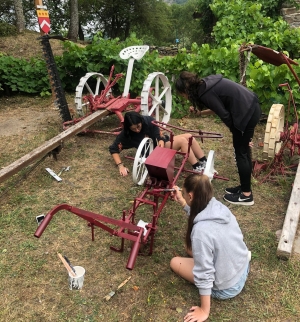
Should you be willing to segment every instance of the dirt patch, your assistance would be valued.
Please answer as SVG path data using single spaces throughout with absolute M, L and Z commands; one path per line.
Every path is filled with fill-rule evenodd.
M 41 47 L 39 38 L 41 35 L 37 32 L 27 30 L 23 33 L 12 37 L 0 37 L 0 52 L 18 58 L 23 58 L 28 59 L 32 57 L 43 57 L 42 47 Z M 52 39 L 50 43 L 54 56 L 62 55 L 63 51 L 63 42 L 59 40 Z
M 26 133 L 32 132 L 36 132 L 42 130 L 47 130 L 47 127 L 43 127 L 43 124 L 50 122 L 50 119 L 56 120 L 58 115 L 57 109 L 53 108 L 48 110 L 42 109 L 44 110 L 35 109 L 31 110 L 25 109 L 18 109 L 14 110 L 2 111 L 0 121 L 0 136 L 26 135 Z

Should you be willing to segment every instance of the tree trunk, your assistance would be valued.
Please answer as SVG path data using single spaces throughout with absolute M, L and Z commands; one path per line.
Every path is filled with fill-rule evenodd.
M 78 4 L 78 0 L 70 0 L 70 24 L 68 34 L 68 38 L 73 41 L 77 43 L 79 25 L 79 21 Z
M 79 21 L 79 34 L 78 32 L 79 36 L 79 40 L 84 41 L 84 35 L 81 24 L 80 23 Z
M 16 14 L 16 25 L 18 33 L 22 33 L 25 29 L 25 20 L 24 16 L 22 0 L 13 0 L 13 2 Z

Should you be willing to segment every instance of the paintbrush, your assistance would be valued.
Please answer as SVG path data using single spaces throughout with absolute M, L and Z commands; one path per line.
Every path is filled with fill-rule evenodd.
M 153 189 L 153 192 L 170 192 L 177 191 L 173 188 L 167 189 L 162 188 L 160 189 Z M 183 189 L 179 188 L 177 189 L 180 191 Z
M 67 270 L 70 274 L 71 276 L 76 277 L 76 272 L 75 274 L 70 266 L 59 252 L 58 255 L 58 256 L 61 260 Z
M 117 291 L 127 283 L 131 278 L 131 276 L 129 277 L 120 284 L 115 291 L 112 291 L 107 295 L 102 299 L 105 299 L 107 301 L 111 299 L 111 297 L 113 297 Z
M 74 273 L 76 274 L 76 272 L 74 268 L 68 258 L 64 255 L 63 256 L 63 257 L 66 261 Z

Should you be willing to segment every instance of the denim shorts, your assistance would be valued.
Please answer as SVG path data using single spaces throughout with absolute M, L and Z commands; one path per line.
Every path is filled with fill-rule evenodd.
M 239 281 L 232 287 L 224 290 L 216 290 L 212 289 L 212 293 L 211 296 L 216 299 L 223 300 L 232 298 L 239 294 L 242 290 L 244 286 L 247 279 L 250 268 L 250 261 L 247 267 Z

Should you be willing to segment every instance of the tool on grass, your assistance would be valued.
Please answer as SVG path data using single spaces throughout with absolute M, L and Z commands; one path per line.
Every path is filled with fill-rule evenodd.
M 54 178 L 58 181 L 60 182 L 61 181 L 63 180 L 59 177 L 60 176 L 56 174 L 53 170 L 49 168 L 45 168 L 48 173 Z
M 68 167 L 63 167 L 59 173 L 58 172 L 58 176 L 59 176 L 63 173 L 61 172 L 68 171 L 70 170 L 70 166 L 66 166 Z
M 120 284 L 115 291 L 112 291 L 107 295 L 102 299 L 105 299 L 107 301 L 111 299 L 111 297 L 113 297 L 117 291 L 127 283 L 131 278 L 131 276 L 129 277 Z
M 66 168 L 64 166 L 59 173 L 57 174 L 59 177 Z
M 76 272 L 75 274 L 70 266 L 59 252 L 58 255 L 58 256 L 61 260 L 67 270 L 70 274 L 71 276 L 76 277 Z

